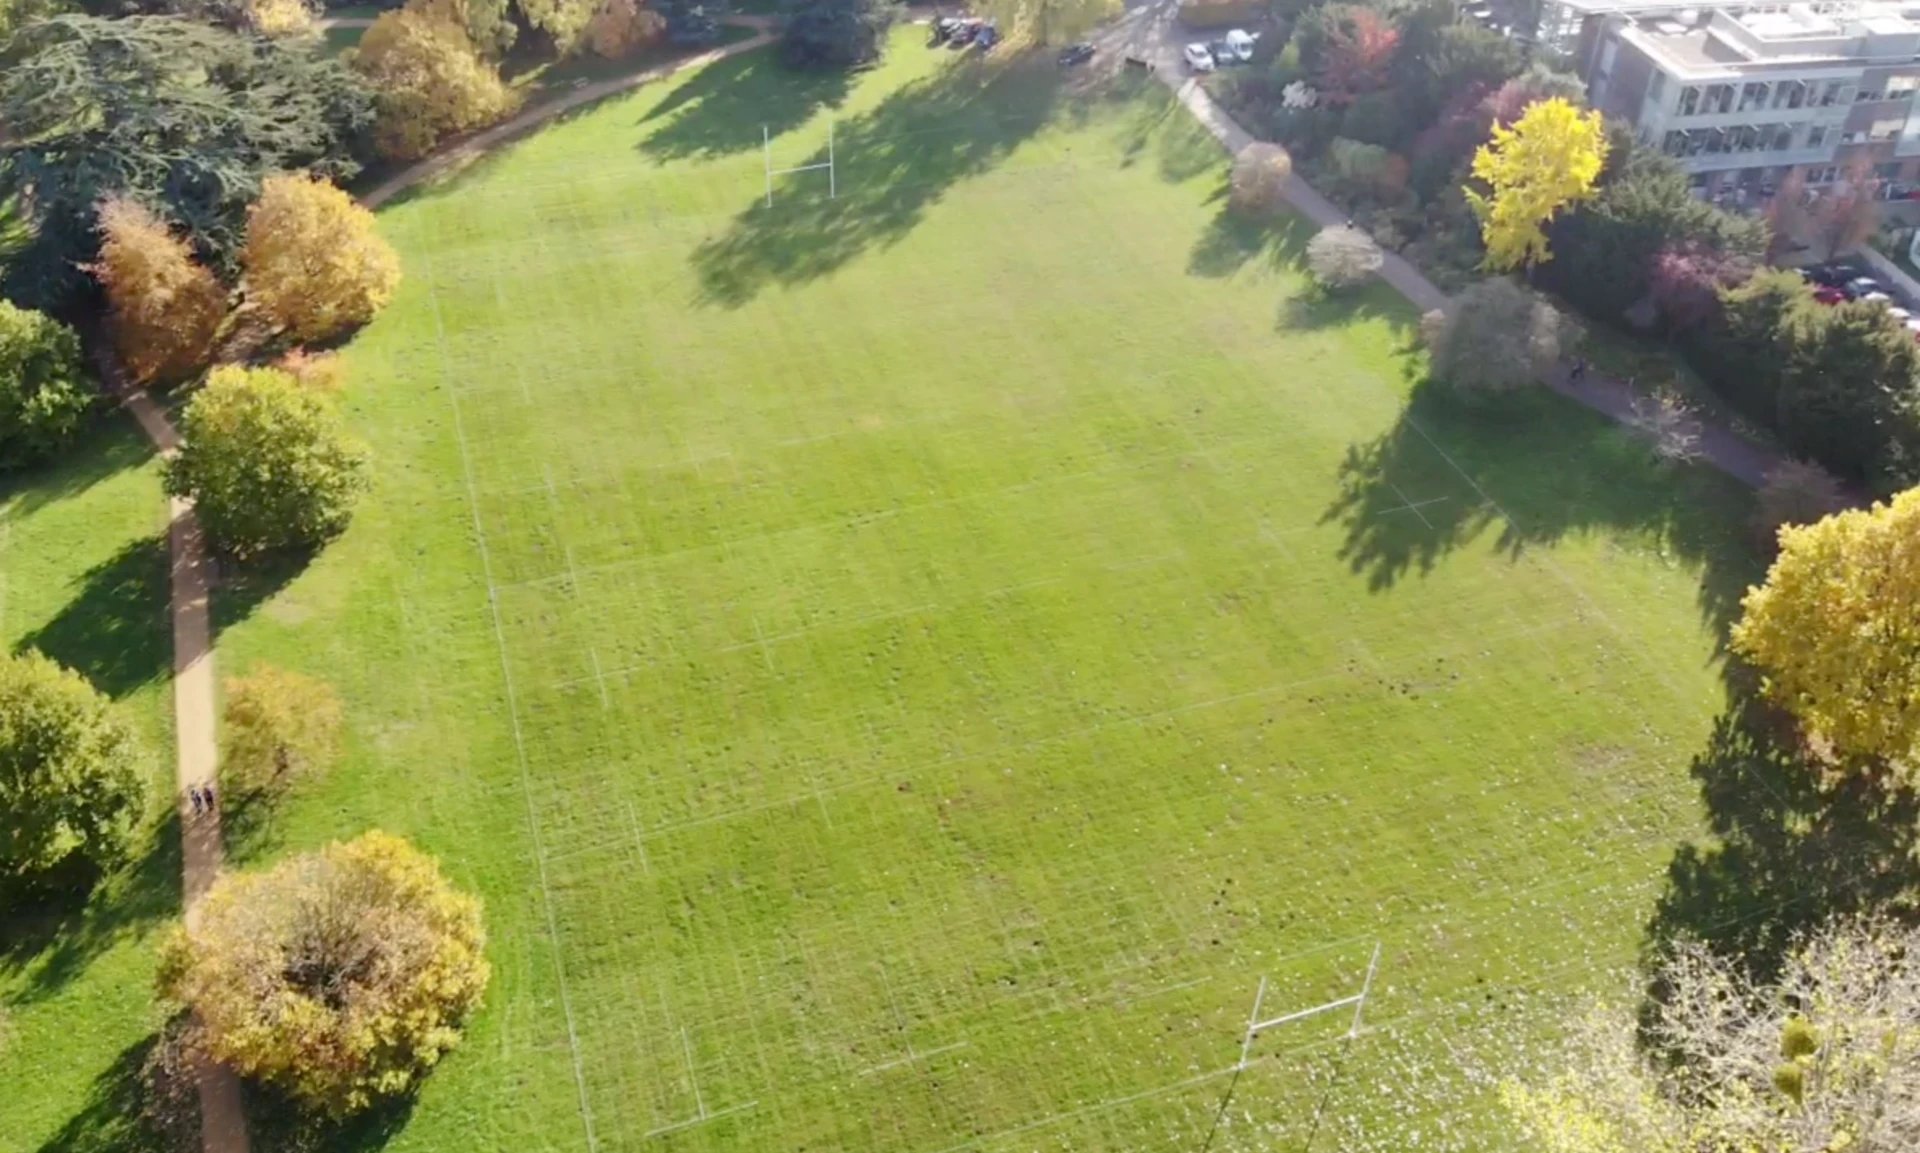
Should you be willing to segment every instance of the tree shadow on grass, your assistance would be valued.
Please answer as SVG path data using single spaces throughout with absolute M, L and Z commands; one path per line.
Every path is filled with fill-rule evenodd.
M 1392 428 L 1368 442 L 1351 445 L 1339 468 L 1340 493 L 1321 521 L 1343 523 L 1347 533 L 1340 555 L 1376 591 L 1388 589 L 1410 574 L 1430 572 L 1442 558 L 1495 532 L 1494 548 L 1513 558 L 1585 532 L 1633 533 L 1662 553 L 1702 570 L 1698 599 L 1703 618 L 1722 636 L 1746 587 L 1762 575 L 1743 534 L 1751 492 L 1704 464 L 1673 465 L 1655 462 L 1644 442 L 1607 419 L 1542 388 L 1480 406 L 1462 405 L 1431 381 L 1422 381 Z M 1407 506 L 1436 496 L 1413 516 Z
M 0 516 L 26 516 L 41 508 L 75 497 L 95 485 L 127 470 L 139 468 L 152 458 L 154 449 L 128 418 L 116 414 L 101 420 L 75 445 L 65 451 L 57 462 L 12 473 L 0 474 Z
M 1708 815 L 1711 838 L 1678 847 L 1668 867 L 1666 886 L 1646 929 L 1648 958 L 1679 935 L 1701 940 L 1744 961 L 1762 979 L 1775 973 L 1793 936 L 1834 916 L 1869 911 L 1913 917 L 1920 909 L 1920 795 L 1886 771 L 1853 772 L 1831 781 L 1808 759 L 1792 720 L 1759 698 L 1753 674 L 1742 665 L 1729 663 L 1729 705 L 1691 766 Z
M 100 691 L 118 700 L 167 675 L 171 660 L 169 604 L 169 552 L 164 536 L 133 540 L 85 574 L 79 594 L 17 647 L 35 649 L 86 677 Z
M 414 1095 L 381 1102 L 341 1122 L 328 1122 L 300 1109 L 286 1095 L 269 1086 L 243 1082 L 246 1110 L 253 1132 L 254 1147 L 284 1153 L 370 1153 L 385 1148 L 409 1124 L 416 1102 Z
M 37 1153 L 168 1153 L 165 1142 L 147 1129 L 140 1118 L 143 1098 L 142 1069 L 148 1054 L 158 1042 L 158 1033 L 148 1036 L 123 1050 L 108 1068 L 96 1078 L 82 1107 L 39 1147 Z
M 822 108 L 839 107 L 850 90 L 855 73 L 840 69 L 799 71 L 781 65 L 775 48 L 769 47 L 723 59 L 696 71 L 644 116 L 642 123 L 660 122 L 638 146 L 640 151 L 664 161 L 687 158 L 710 158 L 761 148 L 763 127 L 775 138 L 807 122 Z
M 6 931 L 0 938 L 0 972 L 19 979 L 19 1000 L 30 1003 L 57 992 L 105 951 L 127 936 L 142 936 L 180 913 L 181 833 L 178 816 L 170 807 L 163 818 L 149 827 L 129 862 L 104 876 L 81 863 L 41 882 L 30 892 L 0 893 Z
M 917 225 L 930 207 L 958 182 L 985 173 L 1046 124 L 1061 102 L 1061 70 L 1035 54 L 1006 61 L 967 58 L 887 98 L 877 109 L 837 124 L 838 194 L 831 199 L 811 189 L 776 193 L 771 206 L 759 202 L 736 218 L 726 233 L 703 243 L 692 256 L 704 303 L 737 308 L 771 285 L 798 285 L 831 273 L 868 250 L 895 244 Z M 803 163 L 825 163 L 824 148 Z

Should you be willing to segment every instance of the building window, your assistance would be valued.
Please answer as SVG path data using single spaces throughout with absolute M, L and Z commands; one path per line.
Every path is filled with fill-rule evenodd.
M 1769 150 L 1782 151 L 1789 150 L 1793 147 L 1794 127 L 1788 124 L 1771 125 L 1771 141 L 1768 145 Z
M 1876 101 L 1882 98 L 1878 92 L 1863 88 L 1856 92 L 1854 98 L 1854 102 L 1859 103 Z
M 1808 169 L 1807 182 L 1811 184 L 1829 184 L 1838 180 L 1840 174 L 1839 165 L 1827 165 L 1822 167 L 1816 167 Z
M 1772 106 L 1776 109 L 1784 108 L 1793 109 L 1801 108 L 1806 102 L 1808 97 L 1808 89 L 1806 84 L 1797 80 L 1781 81 L 1774 86 Z
M 1905 122 L 1904 116 L 1877 120 L 1871 126 L 1868 133 L 1869 139 L 1876 140 L 1890 140 L 1899 135 L 1901 129 Z
M 1665 83 L 1665 73 L 1654 71 L 1651 76 L 1647 91 L 1647 99 L 1656 104 L 1663 98 Z
M 1728 133 L 1729 141 L 1729 151 L 1752 152 L 1759 146 L 1760 140 L 1759 130 L 1756 126 L 1746 125 L 1730 129 Z
M 1920 77 L 1909 76 L 1891 78 L 1887 81 L 1885 89 L 1885 98 L 1890 100 L 1911 98 L 1917 86 L 1920 86 Z
M 1769 93 L 1769 84 L 1762 82 L 1749 82 L 1742 85 L 1738 105 L 1739 112 L 1755 108 L 1765 108 Z
M 1819 105 L 1825 107 L 1834 105 L 1840 102 L 1842 91 L 1845 86 L 1839 81 L 1829 81 L 1825 86 L 1821 93 Z
M 1714 84 L 1706 87 L 1702 110 L 1703 114 L 1725 113 L 1732 110 L 1735 96 L 1734 86 L 1730 84 Z
M 1810 148 L 1817 148 L 1825 146 L 1829 131 L 1829 126 L 1816 124 L 1809 126 L 1805 147 Z
M 1678 108 L 1678 115 L 1685 116 L 1694 115 L 1699 109 L 1701 90 L 1695 86 L 1686 86 L 1681 89 Z
M 1665 133 L 1661 146 L 1661 151 L 1666 155 L 1676 157 L 1685 155 L 1688 134 L 1684 131 L 1678 130 L 1672 130 Z
M 1899 178 L 1902 163 L 1898 161 L 1879 164 L 1875 170 L 1878 177 L 1885 180 L 1891 180 Z

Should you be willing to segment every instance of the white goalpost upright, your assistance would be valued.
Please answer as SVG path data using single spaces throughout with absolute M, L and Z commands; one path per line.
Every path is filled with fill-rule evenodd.
M 763 152 L 765 167 L 765 203 L 770 208 L 773 201 L 773 180 L 774 176 L 825 169 L 829 178 L 829 199 L 837 198 L 837 170 L 836 166 L 834 121 L 830 119 L 828 123 L 828 158 L 825 162 L 775 170 L 772 166 L 770 128 L 763 123 Z
M 1357 1036 L 1362 1023 L 1365 1005 L 1380 960 L 1381 944 L 1376 942 L 1360 991 L 1356 994 L 1266 1020 L 1259 1017 L 1267 981 L 1264 975 L 1260 980 L 1252 1012 L 1250 1016 L 1237 1069 L 1245 1069 L 1248 1063 L 1252 1044 L 1261 1032 L 1292 1022 L 1350 1006 L 1354 1007 L 1352 1021 L 1343 1039 L 1350 1041 Z

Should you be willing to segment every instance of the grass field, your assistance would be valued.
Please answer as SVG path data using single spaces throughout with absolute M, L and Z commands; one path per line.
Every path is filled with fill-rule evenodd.
M 135 861 L 103 884 L 86 907 L 11 911 L 0 928 L 0 997 L 13 1026 L 0 1047 L 0 1076 L 10 1088 L 0 1095 L 0 1152 L 25 1153 L 91 1127 L 88 1109 L 96 1078 L 120 1066 L 154 1027 L 152 933 L 179 911 L 178 829 L 171 817 L 172 739 L 169 695 L 165 686 L 171 649 L 166 614 L 165 504 L 155 463 L 128 417 L 115 416 L 67 468 L 28 475 L 0 487 L 0 635 L 8 649 L 33 646 L 84 672 L 115 699 L 152 751 L 153 810 L 137 841 Z
M 1224 160 L 1159 86 L 1100 88 L 1047 66 L 984 69 L 924 50 L 910 32 L 858 83 L 788 78 L 761 52 L 595 107 L 382 214 L 409 270 L 399 300 L 349 348 L 351 417 L 376 447 L 379 485 L 350 532 L 306 571 L 228 590 L 219 607 L 225 672 L 266 660 L 333 680 L 353 718 L 347 763 L 234 843 L 243 862 L 377 826 L 415 837 L 487 901 L 496 982 L 466 1044 L 407 1112 L 376 1118 L 337 1144 L 411 1150 L 1034 1150 L 1488 1148 L 1454 1045 L 1489 1053 L 1489 1024 L 1543 1028 L 1528 1007 L 1633 961 L 1675 847 L 1701 824 L 1687 767 L 1720 707 L 1717 631 L 1742 580 L 1743 493 L 1704 471 L 1664 469 L 1602 419 L 1543 395 L 1496 414 L 1461 413 L 1415 381 L 1408 315 L 1385 294 L 1317 303 L 1293 268 L 1305 231 L 1237 224 L 1219 211 Z M 1231 1076 L 1259 982 L 1268 1016 L 1356 992 L 1378 943 L 1366 1033 L 1344 1046 L 1344 1012 L 1262 1035 L 1244 1075 Z M 782 177 L 764 205 L 762 122 L 778 167 L 822 160 L 831 116 L 838 170 Z

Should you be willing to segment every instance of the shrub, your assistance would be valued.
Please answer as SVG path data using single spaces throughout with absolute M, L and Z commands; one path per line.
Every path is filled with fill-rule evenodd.
M 1315 279 L 1325 288 L 1340 289 L 1359 284 L 1379 269 L 1385 260 L 1378 244 L 1366 233 L 1356 228 L 1342 226 L 1322 229 L 1309 243 L 1306 250 L 1307 263 Z
M 1743 257 L 1726 255 L 1691 244 L 1680 247 L 1668 247 L 1655 254 L 1648 274 L 1651 294 L 1670 330 L 1677 332 L 1699 326 L 1719 316 L 1721 289 L 1738 286 L 1753 274 L 1753 263 Z
M 1539 381 L 1553 367 L 1572 340 L 1573 332 L 1565 317 L 1536 294 L 1505 277 L 1479 281 L 1456 298 L 1450 311 L 1433 321 L 1423 319 L 1423 330 L 1429 337 L 1431 375 L 1468 399 L 1489 399 Z
M 639 6 L 638 0 L 607 0 L 589 22 L 585 31 L 585 44 L 597 55 L 607 59 L 624 59 L 660 41 L 665 35 L 666 22 L 657 12 Z
M 160 982 L 165 994 L 191 1008 L 202 1022 L 204 1051 L 239 1072 L 282 1088 L 302 1104 L 332 1117 L 345 1117 L 380 1100 L 412 1092 L 443 1055 L 458 1044 L 463 1021 L 479 1004 L 489 979 L 479 901 L 453 888 L 433 859 L 398 837 L 373 832 L 290 859 L 264 873 L 228 873 L 204 896 L 195 929 L 175 932 L 162 948 Z
M 266 179 L 259 200 L 249 209 L 246 240 L 242 256 L 247 296 L 269 321 L 308 342 L 331 339 L 371 320 L 390 300 L 401 276 L 398 256 L 376 230 L 373 214 L 329 182 L 283 173 Z
M 1244 147 L 1235 159 L 1230 180 L 1229 204 L 1234 210 L 1251 215 L 1271 214 L 1284 206 L 1285 187 L 1292 172 L 1292 161 L 1286 150 L 1278 145 L 1269 143 L 1255 143 Z
M 1815 463 L 1789 460 L 1769 471 L 1758 493 L 1752 525 L 1757 543 L 1770 555 L 1778 548 L 1780 530 L 1786 527 L 1812 524 L 1847 507 L 1848 502 L 1839 481 Z
M 427 154 L 443 139 L 487 125 L 505 115 L 515 105 L 514 97 L 493 66 L 481 56 L 465 24 L 443 8 L 421 0 L 411 0 L 405 7 L 381 14 L 367 30 L 353 56 L 353 65 L 376 90 L 375 148 L 390 159 L 409 160 Z
M 19 656 L 0 658 L 0 809 L 7 817 L 0 825 L 0 881 L 38 878 L 73 860 L 103 867 L 121 860 L 145 801 L 146 757 L 129 727 L 112 713 L 108 700 L 81 676 L 32 651 Z
M 221 764 L 230 793 L 276 794 L 283 791 L 299 777 L 324 770 L 337 754 L 342 715 L 340 700 L 328 684 L 305 676 L 263 665 L 246 677 L 227 679 Z
M 243 560 L 269 551 L 314 547 L 346 528 L 355 501 L 368 485 L 366 449 L 346 434 L 331 399 L 301 387 L 291 376 L 274 369 L 218 368 L 184 411 L 184 448 L 167 466 L 166 483 L 170 494 L 191 497 L 205 531 L 218 547 Z
M 198 263 L 187 243 L 174 236 L 164 221 L 131 199 L 112 198 L 99 205 L 98 220 L 102 239 L 97 262 L 88 267 L 104 288 L 109 302 L 109 324 L 117 353 L 130 380 L 139 385 L 176 383 L 193 375 L 206 365 L 226 309 L 226 293 L 212 273 Z
M 84 376 L 79 338 L 72 329 L 40 313 L 16 308 L 0 299 L 0 469 L 15 468 L 49 458 L 70 443 L 82 427 L 95 403 L 95 392 Z

